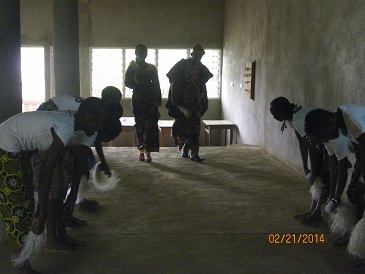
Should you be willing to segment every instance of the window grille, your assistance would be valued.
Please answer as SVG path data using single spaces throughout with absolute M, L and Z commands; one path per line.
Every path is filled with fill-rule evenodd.
M 92 86 L 92 96 L 100 97 L 101 90 L 106 86 L 112 85 L 115 86 L 121 90 L 124 98 L 132 98 L 132 90 L 124 86 L 124 76 L 130 62 L 135 59 L 135 49 L 128 48 L 124 49 L 110 49 L 94 48 L 91 50 L 92 54 L 91 64 L 92 70 L 91 80 Z M 166 74 L 176 62 L 184 58 L 188 58 L 190 55 L 190 49 L 148 49 L 148 54 L 145 62 L 155 65 L 158 71 L 159 78 L 162 95 L 163 98 L 167 98 L 170 84 Z M 221 50 L 205 50 L 205 54 L 202 59 L 202 63 L 207 66 L 214 76 L 207 83 L 208 98 L 220 98 L 221 68 Z

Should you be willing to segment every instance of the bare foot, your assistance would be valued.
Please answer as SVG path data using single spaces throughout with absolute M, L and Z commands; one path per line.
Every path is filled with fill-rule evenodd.
M 350 265 L 349 264 L 349 268 L 348 268 L 350 272 L 348 273 L 365 273 L 365 263 L 359 263 Z
M 25 262 L 23 266 L 19 267 L 18 266 L 17 273 L 20 274 L 42 274 L 42 273 L 37 271 L 33 269 L 32 268 L 29 262 L 27 262 L 29 261 Z
M 310 216 L 310 212 L 306 212 L 308 213 L 298 214 L 293 217 L 298 220 L 303 220 L 309 217 Z
M 75 246 L 70 244 L 71 243 L 66 242 L 62 241 L 64 242 L 60 242 L 53 244 L 47 243 L 46 246 L 45 251 L 50 252 L 66 252 L 73 251 L 75 248 Z
M 81 226 L 85 226 L 87 225 L 87 221 L 79 219 L 75 217 L 72 216 L 70 217 L 65 218 L 64 222 L 66 229 L 75 229 L 80 227 Z
M 314 224 L 322 221 L 321 215 L 317 214 L 315 215 L 310 215 L 310 216 L 306 218 L 301 221 L 301 224 L 307 225 L 310 224 Z
M 336 238 L 335 237 L 332 241 L 332 244 L 335 246 L 342 247 L 346 247 L 348 245 L 349 241 L 349 235 L 346 234 L 346 235 Z
M 64 239 L 64 241 L 75 247 L 79 247 L 87 245 L 86 244 L 86 242 L 84 241 L 80 241 L 72 238 L 68 236 L 67 235 Z

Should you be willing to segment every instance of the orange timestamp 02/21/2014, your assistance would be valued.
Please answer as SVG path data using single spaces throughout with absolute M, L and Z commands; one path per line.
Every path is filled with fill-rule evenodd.
M 268 236 L 268 242 L 271 244 L 321 244 L 325 243 L 325 237 L 323 233 L 319 234 L 315 233 L 270 233 Z

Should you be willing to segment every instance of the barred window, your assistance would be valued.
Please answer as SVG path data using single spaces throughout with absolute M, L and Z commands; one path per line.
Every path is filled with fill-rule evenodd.
M 111 85 L 115 86 L 121 90 L 124 98 L 132 98 L 132 90 L 124 86 L 124 76 L 130 62 L 135 59 L 135 49 L 129 48 L 120 49 L 96 48 L 91 48 L 91 68 L 92 72 L 91 74 L 92 96 L 100 97 L 101 90 L 105 87 Z M 158 71 L 159 79 L 163 98 L 167 98 L 170 84 L 166 74 L 176 62 L 184 58 L 188 58 L 190 55 L 190 49 L 148 49 L 148 54 L 145 62 L 155 65 Z M 207 50 L 205 50 L 205 54 L 202 59 L 202 63 L 207 66 L 214 76 L 208 82 L 207 84 L 208 98 L 220 98 L 221 68 L 221 50 Z

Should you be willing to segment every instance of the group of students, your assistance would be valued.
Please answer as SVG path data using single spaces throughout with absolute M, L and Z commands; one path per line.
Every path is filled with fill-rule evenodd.
M 38 273 L 31 268 L 30 261 L 36 254 L 43 238 L 45 242 L 45 249 L 49 251 L 56 251 L 73 250 L 84 243 L 71 238 L 67 235 L 66 226 L 76 227 L 86 222 L 72 216 L 76 202 L 85 203 L 85 199 L 78 199 L 78 191 L 80 184 L 85 184 L 89 177 L 90 170 L 96 163 L 90 147 L 94 145 L 101 162 L 98 166 L 99 170 L 109 177 L 113 175 L 105 159 L 102 147 L 102 142 L 109 142 L 119 135 L 122 129 L 120 121 L 123 111 L 120 101 L 122 96 L 120 90 L 112 86 L 108 86 L 103 90 L 101 99 L 94 97 L 90 97 L 85 99 L 69 95 L 59 95 L 40 105 L 37 111 L 16 114 L 0 124 L 0 165 L 2 171 L 0 175 L 0 209 L 1 225 L 5 225 L 5 230 L 15 250 L 13 261 L 18 269 L 18 273 Z M 38 193 L 38 204 L 35 206 L 34 191 Z M 92 201 L 95 207 L 96 201 Z M 47 233 L 43 233 L 46 227 Z
M 173 118 L 172 135 L 179 152 L 183 158 L 189 158 L 193 161 L 200 162 L 204 160 L 199 154 L 200 119 L 208 109 L 208 103 L 206 83 L 213 75 L 206 66 L 200 62 L 205 52 L 199 43 L 194 46 L 190 58 L 182 59 L 173 66 L 167 74 L 170 84 L 168 99 L 166 106 L 169 116 Z M 155 66 L 146 62 L 147 52 L 147 46 L 140 44 L 135 48 L 136 60 L 131 61 L 127 69 L 125 76 L 125 86 L 133 89 L 132 102 L 132 109 L 135 119 L 135 128 L 137 140 L 137 147 L 139 151 L 138 157 L 140 161 L 152 162 L 151 152 L 159 152 L 159 146 L 158 121 L 160 115 L 158 108 L 161 104 L 161 92 L 157 70 Z
M 57 95 L 39 106 L 37 111 L 16 114 L 0 124 L 0 216 L 2 224 L 14 248 L 13 261 L 20 273 L 40 273 L 32 269 L 30 264 L 44 244 L 47 251 L 63 251 L 72 250 L 84 244 L 83 242 L 73 239 L 67 235 L 66 227 L 76 228 L 87 223 L 72 216 L 76 205 L 93 210 L 98 209 L 98 202 L 87 200 L 80 194 L 79 189 L 83 189 L 96 168 L 107 177 L 114 177 L 114 182 L 119 179 L 109 168 L 102 149 L 102 142 L 109 142 L 118 136 L 122 129 L 120 119 L 124 113 L 120 102 L 122 95 L 119 89 L 110 85 L 103 89 L 100 99 L 95 97 L 84 98 L 68 95 Z M 166 106 L 169 110 L 169 114 L 175 121 L 171 132 L 182 158 L 189 158 L 193 161 L 200 162 L 204 160 L 199 154 L 200 119 L 209 107 L 205 83 L 213 76 L 200 61 L 205 52 L 199 43 L 192 49 L 191 58 L 180 60 L 167 74 L 171 85 Z M 152 162 L 151 152 L 159 152 L 158 120 L 160 116 L 158 109 L 162 102 L 160 86 L 156 66 L 144 62 L 147 55 L 147 47 L 141 44 L 136 47 L 136 60 L 131 62 L 125 74 L 125 85 L 133 89 L 132 108 L 135 120 L 135 129 L 137 140 L 138 157 L 141 161 Z M 101 163 L 96 163 L 91 147 L 95 148 Z M 37 206 L 35 203 L 34 192 L 38 193 Z
M 281 130 L 286 129 L 286 121 L 293 128 L 299 144 L 305 178 L 309 181 L 311 186 L 312 202 L 309 212 L 294 216 L 304 224 L 309 224 L 321 221 L 321 205 L 326 204 L 325 209 L 329 214 L 330 230 L 339 237 L 333 239 L 334 244 L 345 244 L 350 254 L 365 259 L 365 234 L 364 201 L 365 150 L 365 106 L 349 104 L 339 106 L 334 113 L 322 108 L 304 107 L 291 103 L 286 97 L 278 97 L 270 102 L 270 111 L 274 118 L 283 123 Z M 355 155 L 356 161 L 353 166 L 353 170 L 346 192 L 347 199 L 342 198 L 348 179 L 348 170 L 352 165 L 348 158 L 351 154 Z M 356 266 L 365 269 L 365 264 Z M 308 166 L 308 158 L 310 163 L 310 170 Z

